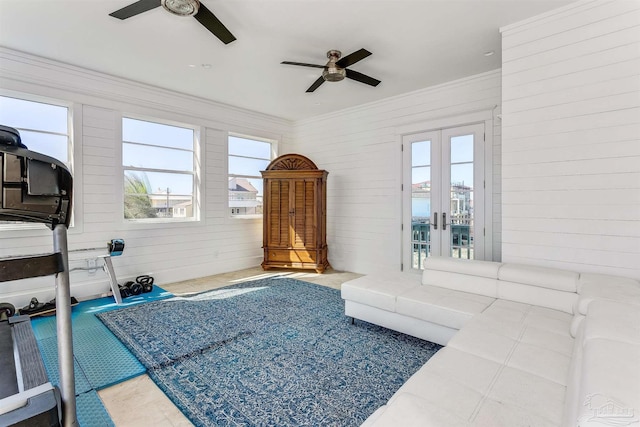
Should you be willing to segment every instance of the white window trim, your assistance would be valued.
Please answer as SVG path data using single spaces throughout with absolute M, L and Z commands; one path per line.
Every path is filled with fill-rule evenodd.
M 120 169 L 118 188 L 116 194 L 119 201 L 119 208 L 118 213 L 122 227 L 126 229 L 135 228 L 155 228 L 169 224 L 173 226 L 201 225 L 203 216 L 201 212 L 203 204 L 202 195 L 204 191 L 202 172 L 204 170 L 203 159 L 202 141 L 206 140 L 203 130 L 201 126 L 153 116 L 121 112 L 116 125 L 116 131 L 119 136 L 116 153 L 116 161 Z M 193 151 L 194 169 L 192 173 L 193 179 L 193 216 L 188 218 L 148 218 L 128 219 L 124 218 L 124 170 L 135 170 L 174 173 L 186 173 L 180 171 L 149 168 L 125 167 L 123 163 L 123 133 L 122 124 L 124 118 L 190 129 L 194 131 L 194 142 Z M 142 144 L 155 147 L 153 144 Z
M 484 217 L 485 225 L 484 260 L 493 260 L 493 149 L 494 137 L 493 128 L 497 105 L 492 105 L 477 110 L 462 112 L 421 122 L 402 125 L 395 128 L 395 134 L 398 145 L 402 146 L 404 136 L 418 133 L 479 123 L 484 123 L 485 136 L 484 141 L 484 185 L 486 189 L 484 196 Z M 404 238 L 401 238 L 400 259 L 400 265 L 403 265 Z M 404 212 L 401 202 L 399 217 L 402 224 Z M 398 150 L 402 159 L 402 151 Z M 407 172 L 401 167 L 402 173 Z M 405 272 L 412 268 L 405 268 Z
M 229 136 L 263 142 L 269 143 L 271 148 L 271 157 L 270 161 L 273 161 L 278 155 L 278 147 L 279 141 L 276 139 L 269 138 L 234 132 L 228 132 L 225 145 L 227 172 L 227 178 L 232 177 L 258 179 L 263 179 L 259 176 L 234 174 L 229 173 L 228 166 L 228 160 L 230 156 L 228 149 L 229 147 Z M 229 204 L 228 187 L 226 193 L 227 194 L 226 215 L 228 219 L 233 221 L 237 220 L 248 221 L 246 220 L 262 221 L 263 217 L 263 214 L 252 214 L 248 215 L 232 214 L 230 211 L 231 208 Z M 241 156 L 235 155 L 233 156 L 261 160 L 265 160 L 262 158 L 257 158 L 246 156 Z
M 82 181 L 82 151 L 81 144 L 76 142 L 82 140 L 82 105 L 77 103 L 30 93 L 0 89 L 0 96 L 9 97 L 28 101 L 48 104 L 68 108 L 67 118 L 69 134 L 68 148 L 69 160 L 73 181 L 72 210 L 72 217 L 68 232 L 72 235 L 79 234 L 83 232 L 82 219 Z M 25 222 L 17 224 L 7 223 L 0 224 L 1 238 L 39 237 L 48 235 L 52 232 L 45 224 Z

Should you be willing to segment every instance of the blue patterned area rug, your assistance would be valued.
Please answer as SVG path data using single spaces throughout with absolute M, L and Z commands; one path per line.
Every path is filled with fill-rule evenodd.
M 99 318 L 136 356 L 148 369 L 148 374 L 196 426 L 358 426 L 379 407 L 386 403 L 393 393 L 439 349 L 439 345 L 359 321 L 354 326 L 344 314 L 344 304 L 337 290 L 289 278 L 271 278 L 248 282 L 187 297 L 177 297 L 99 314 Z

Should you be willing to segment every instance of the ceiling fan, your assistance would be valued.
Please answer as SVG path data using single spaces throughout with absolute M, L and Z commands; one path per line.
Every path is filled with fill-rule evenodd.
M 286 64 L 324 69 L 321 75 L 305 92 L 314 92 L 324 81 L 335 82 L 343 80 L 345 77 L 354 80 L 376 87 L 381 81 L 353 70 L 346 68 L 371 55 L 372 53 L 363 48 L 359 50 L 341 58 L 341 52 L 337 50 L 331 50 L 326 53 L 329 60 L 326 65 L 319 65 L 304 63 L 284 61 L 280 64 Z
M 236 39 L 227 28 L 223 25 L 219 19 L 198 0 L 140 0 L 123 8 L 109 14 L 111 16 L 123 20 L 161 6 L 170 13 L 180 16 L 192 16 L 225 44 L 229 44 Z

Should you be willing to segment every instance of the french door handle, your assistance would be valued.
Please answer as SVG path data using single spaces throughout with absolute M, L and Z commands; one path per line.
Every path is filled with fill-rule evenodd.
M 442 229 L 445 230 L 446 230 L 446 212 L 443 212 L 442 215 Z
M 434 212 L 434 219 L 433 226 L 436 231 L 438 228 L 438 216 L 437 212 Z

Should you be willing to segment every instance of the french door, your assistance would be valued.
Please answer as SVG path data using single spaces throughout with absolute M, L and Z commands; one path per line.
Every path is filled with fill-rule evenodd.
M 446 256 L 471 259 L 484 259 L 484 124 L 469 125 L 413 134 L 403 136 L 403 266 L 418 270 L 423 269 L 425 259 L 430 256 Z

